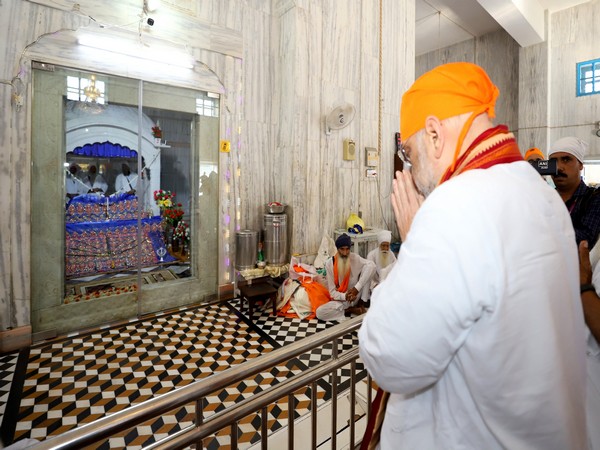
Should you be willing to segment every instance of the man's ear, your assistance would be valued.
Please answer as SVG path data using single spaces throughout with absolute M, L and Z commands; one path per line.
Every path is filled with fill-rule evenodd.
M 439 159 L 441 156 L 445 141 L 444 131 L 442 125 L 441 121 L 435 116 L 427 116 L 425 123 L 425 138 L 430 140 L 434 148 L 434 156 Z

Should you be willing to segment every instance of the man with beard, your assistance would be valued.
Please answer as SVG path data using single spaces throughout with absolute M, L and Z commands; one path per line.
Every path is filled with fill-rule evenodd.
M 351 237 L 344 233 L 337 238 L 335 242 L 337 253 L 327 261 L 325 265 L 328 288 L 332 301 L 342 302 L 343 306 L 347 313 L 360 314 L 365 312 L 364 308 L 358 302 L 368 300 L 369 289 L 371 280 L 376 270 L 375 263 L 362 257 L 359 255 L 350 251 L 352 244 Z
M 557 191 L 563 200 L 570 214 L 575 232 L 577 244 L 586 239 L 590 248 L 594 246 L 600 231 L 600 195 L 595 195 L 598 191 L 594 188 L 588 187 L 581 178 L 581 171 L 583 167 L 583 161 L 589 144 L 575 137 L 566 137 L 558 140 L 551 147 L 548 158 L 557 160 L 557 174 L 552 176 Z
M 373 379 L 382 390 L 378 395 L 375 409 L 364 440 L 383 449 L 586 449 L 585 382 L 585 336 L 573 226 L 560 198 L 523 159 L 514 137 L 505 126 L 495 126 L 492 121 L 498 90 L 481 67 L 470 63 L 443 64 L 420 77 L 402 97 L 400 126 L 406 160 L 412 164 L 411 171 L 397 172 L 393 185 L 392 205 L 403 244 L 396 262 L 386 278 L 373 293 L 371 305 L 359 331 L 360 356 Z
M 370 290 L 372 291 L 387 275 L 393 264 L 396 260 L 394 253 L 390 251 L 390 246 L 392 234 L 387 230 L 382 230 L 377 234 L 378 247 L 369 252 L 366 259 L 373 261 L 376 266 L 376 271 L 372 279 Z

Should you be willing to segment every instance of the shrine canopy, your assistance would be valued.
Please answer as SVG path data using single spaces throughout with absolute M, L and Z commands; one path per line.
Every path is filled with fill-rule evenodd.
M 116 144 L 106 141 L 101 143 L 97 142 L 83 145 L 75 148 L 72 153 L 76 155 L 93 157 L 112 158 L 125 158 L 132 159 L 137 158 L 137 151 L 133 150 L 126 146 L 120 144 Z

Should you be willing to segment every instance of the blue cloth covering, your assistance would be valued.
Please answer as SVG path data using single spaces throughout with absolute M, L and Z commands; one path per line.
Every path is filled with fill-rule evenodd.
M 72 204 L 76 204 L 80 203 L 87 204 L 105 204 L 108 197 L 109 204 L 117 203 L 125 200 L 132 199 L 136 198 L 135 194 L 126 193 L 122 193 L 116 194 L 116 193 L 106 197 L 107 196 L 100 196 L 93 194 L 85 194 L 77 196 L 69 200 L 67 207 Z
M 133 150 L 126 146 L 122 146 L 121 144 L 114 144 L 108 141 L 102 142 L 103 143 L 98 142 L 92 143 L 77 147 L 73 151 L 74 154 L 78 155 L 98 157 L 117 157 L 133 159 L 133 158 L 137 158 L 137 151 Z

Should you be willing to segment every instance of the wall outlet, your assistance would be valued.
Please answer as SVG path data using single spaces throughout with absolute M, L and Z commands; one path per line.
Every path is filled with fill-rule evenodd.
M 377 167 L 379 162 L 379 156 L 376 148 L 368 147 L 365 148 L 366 152 L 366 159 L 365 157 L 367 167 Z

